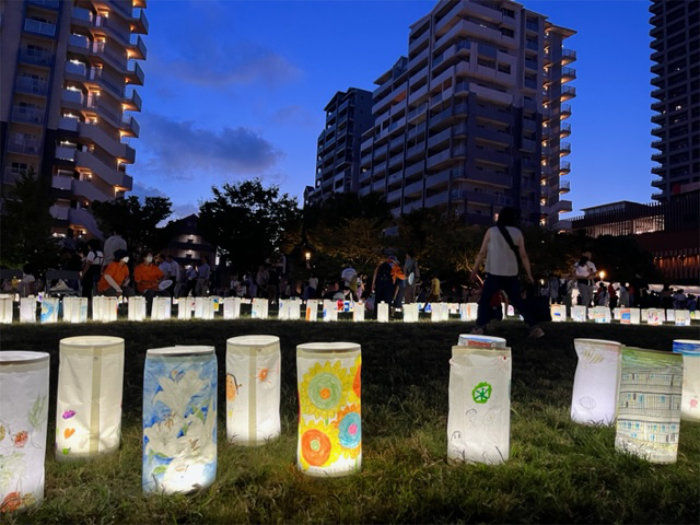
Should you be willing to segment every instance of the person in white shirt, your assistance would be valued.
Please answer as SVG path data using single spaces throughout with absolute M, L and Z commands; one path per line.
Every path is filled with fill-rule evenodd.
M 591 307 L 592 297 L 592 291 L 593 279 L 597 271 L 597 270 L 594 264 L 591 260 L 591 251 L 585 251 L 578 262 L 574 265 L 573 272 L 577 284 L 577 288 L 579 292 L 579 298 L 580 304 L 587 307 Z

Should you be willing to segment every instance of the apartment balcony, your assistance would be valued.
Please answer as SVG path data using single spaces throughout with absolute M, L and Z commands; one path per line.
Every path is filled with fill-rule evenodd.
M 561 89 L 560 101 L 565 101 L 574 98 L 576 95 L 576 91 L 575 87 L 566 85 L 564 85 Z
M 111 200 L 115 198 L 114 192 L 106 194 L 101 191 L 89 180 L 82 180 L 72 179 L 71 187 L 70 188 L 72 195 L 86 199 L 90 202 Z
M 126 98 L 127 99 L 122 100 L 123 109 L 125 110 L 136 111 L 140 112 L 142 107 L 142 100 L 138 92 L 134 89 L 131 93 L 130 97 Z
M 87 36 L 83 35 L 71 34 L 68 40 L 68 51 L 75 54 L 81 55 L 87 58 L 91 52 L 91 41 Z
M 544 208 L 545 212 L 549 215 L 565 213 L 572 211 L 572 202 L 569 200 L 561 200 L 548 207 Z
M 570 162 L 566 161 L 560 161 L 559 166 L 559 175 L 562 176 L 566 174 L 570 173 Z
M 563 83 L 572 81 L 576 79 L 576 71 L 574 68 L 566 67 L 562 67 L 561 72 L 561 78 Z
M 467 103 L 459 104 L 447 108 L 436 115 L 432 116 L 430 119 L 429 129 L 433 129 L 446 123 L 453 118 L 466 118 L 468 109 Z
M 560 120 L 563 120 L 570 117 L 571 115 L 571 106 L 567 104 L 563 104 L 560 108 Z
M 560 139 L 563 138 L 567 137 L 571 135 L 571 125 L 567 123 L 564 123 L 560 125 L 560 131 L 559 135 Z
M 54 57 L 52 53 L 43 53 L 37 52 L 33 50 L 27 49 L 21 49 L 19 55 L 19 60 L 21 63 L 34 65 L 36 66 L 51 67 Z
M 428 104 L 424 103 L 409 111 L 407 117 L 407 122 L 411 122 L 416 119 L 416 117 L 420 116 L 424 116 L 426 112 Z
M 428 41 L 430 34 L 430 30 L 426 29 L 418 36 L 414 38 L 413 34 L 410 35 L 409 48 L 409 54 L 413 53 Z
M 76 151 L 75 156 L 76 168 L 82 168 L 88 170 L 99 177 L 111 186 L 129 189 L 132 187 L 132 178 L 114 167 L 110 166 L 103 161 L 97 158 L 93 153 L 85 151 Z
M 575 61 L 577 56 L 576 51 L 569 49 L 563 48 L 561 57 L 562 55 L 561 61 L 562 65 L 565 65 Z
M 83 123 L 79 124 L 79 131 L 80 137 L 91 141 L 103 149 L 109 154 L 129 164 L 134 163 L 135 159 L 135 150 L 126 144 L 120 142 L 116 139 L 108 134 L 98 125 Z
M 428 59 L 429 51 L 431 50 L 427 47 L 416 55 L 410 58 L 408 64 L 407 68 L 410 72 L 417 66 L 421 64 Z
M 94 21 L 93 13 L 89 10 L 84 8 L 78 7 L 74 7 L 71 13 L 71 26 L 78 27 L 85 29 L 92 29 Z
M 109 79 L 104 75 L 104 70 L 97 68 L 93 68 L 88 75 L 89 80 L 97 85 L 106 92 L 122 102 L 125 95 L 125 88 L 116 81 Z
M 73 80 L 84 81 L 88 76 L 88 70 L 86 64 L 81 62 L 77 62 L 67 61 L 64 70 L 66 79 Z
M 37 6 L 45 9 L 54 10 L 58 10 L 60 6 L 59 0 L 28 0 L 28 3 L 34 6 Z
M 413 93 L 409 94 L 408 99 L 408 105 L 414 105 L 420 101 L 427 97 L 428 90 L 428 86 L 426 82 L 426 84 Z
M 570 154 L 571 152 L 571 147 L 570 143 L 565 142 L 561 142 L 560 144 L 559 151 L 559 156 L 562 157 Z
M 537 145 L 535 141 L 523 138 L 521 141 L 520 151 L 532 152 L 536 152 Z
M 434 170 L 443 167 L 452 161 L 453 157 L 453 152 L 455 156 L 459 153 L 456 149 L 452 150 L 448 148 L 446 149 L 434 154 L 427 157 L 427 163 L 426 165 L 428 170 Z M 466 154 L 466 148 L 462 148 L 464 149 L 462 157 Z
M 58 159 L 69 162 L 74 162 L 77 154 L 78 153 L 75 146 L 58 146 L 55 150 L 55 158 Z
M 30 18 L 26 18 L 24 22 L 24 31 L 38 35 L 52 38 L 55 37 L 56 31 L 56 24 Z
M 660 152 L 662 153 L 656 153 L 651 156 L 651 159 L 652 161 L 661 163 L 666 156 L 666 153 L 664 152 Z
M 30 139 L 23 137 L 16 136 L 14 137 L 10 137 L 7 144 L 7 149 L 9 152 L 34 156 L 39 155 L 41 148 L 41 144 L 38 138 Z
M 79 119 L 70 117 L 60 117 L 58 124 L 58 129 L 65 131 L 73 132 L 77 133 L 79 124 Z
M 437 187 L 445 186 L 450 180 L 452 171 L 451 169 L 447 169 L 435 174 L 428 174 L 425 180 L 425 185 L 426 189 Z
M 559 195 L 570 192 L 570 181 L 566 180 L 560 180 L 559 183 Z
M 139 12 L 138 16 L 132 17 L 130 20 L 130 28 L 132 33 L 137 34 L 148 34 L 149 28 L 149 23 L 145 14 L 145 12 L 142 8 Z
M 69 222 L 70 208 L 66 206 L 53 205 L 49 208 L 49 212 L 54 219 L 58 221 Z
M 392 102 L 398 98 L 403 93 L 407 92 L 408 87 L 406 82 L 404 82 L 392 90 L 384 96 L 377 100 L 373 105 L 372 109 L 372 113 L 375 114 L 382 113 L 386 109 L 391 106 Z
M 493 186 L 505 188 L 510 188 L 512 185 L 512 179 L 511 175 L 497 172 L 491 170 L 477 169 L 479 168 L 468 171 L 468 173 L 464 173 L 464 179 L 486 183 Z
M 404 188 L 404 194 L 405 198 L 413 198 L 422 196 L 423 190 L 424 182 L 421 178 L 421 180 L 408 184 Z
M 435 195 L 425 198 L 425 207 L 428 208 L 447 204 L 449 200 L 449 195 L 447 191 L 443 191 Z
M 140 133 L 140 126 L 137 121 L 133 116 L 128 116 L 123 118 L 121 127 L 120 128 L 123 136 L 127 136 L 131 137 L 138 138 Z
M 422 159 L 419 161 L 414 163 L 407 166 L 404 170 L 404 178 L 408 180 L 412 179 L 414 175 L 421 174 L 421 176 L 424 171 L 424 163 Z
M 572 225 L 571 220 L 560 220 L 554 222 L 551 226 L 552 229 L 558 232 L 564 233 L 565 232 L 572 232 Z
M 138 36 L 135 43 L 130 43 L 127 47 L 127 57 L 130 59 L 137 59 L 142 60 L 146 59 L 147 49 L 141 37 L 142 36 Z
M 18 92 L 28 94 L 45 96 L 48 92 L 48 82 L 25 76 L 19 76 L 15 83 L 15 90 Z
M 82 91 L 64 89 L 61 95 L 61 99 L 64 105 L 65 106 L 70 108 L 80 110 L 84 108 L 85 102 L 85 97 Z
M 435 148 L 444 144 L 448 144 L 452 135 L 452 128 L 447 128 L 428 138 L 428 148 Z
M 68 222 L 77 229 L 83 229 L 93 236 L 100 236 L 101 233 L 93 216 L 88 210 L 77 208 L 69 208 Z
M 513 98 L 511 94 L 502 92 L 489 88 L 471 83 L 471 91 L 479 98 L 496 102 L 502 105 L 508 105 L 512 104 Z
M 391 205 L 391 204 L 400 203 L 402 194 L 402 190 L 403 189 L 399 188 L 397 190 L 389 191 L 391 192 L 387 193 L 386 202 Z
M 665 141 L 661 140 L 656 140 L 651 143 L 651 147 L 657 149 L 662 150 L 664 145 Z
M 44 123 L 44 110 L 39 108 L 23 106 L 13 106 L 12 111 L 12 121 L 40 126 Z
M 664 166 L 654 166 L 651 168 L 651 172 L 656 175 L 663 176 L 666 172 L 666 167 Z

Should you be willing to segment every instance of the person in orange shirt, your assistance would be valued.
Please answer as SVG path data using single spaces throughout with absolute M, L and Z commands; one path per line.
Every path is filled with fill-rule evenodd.
M 117 296 L 124 295 L 126 296 L 131 295 L 131 290 L 127 288 L 129 281 L 129 268 L 127 265 L 129 258 L 126 251 L 121 249 L 114 252 L 115 259 L 107 265 L 98 283 L 97 288 L 99 295 L 106 295 Z
M 159 288 L 159 284 L 164 275 L 157 265 L 154 264 L 152 252 L 148 251 L 143 258 L 143 261 L 134 268 L 133 275 L 136 286 L 137 293 L 145 296 L 147 303 L 147 314 L 150 315 L 152 302 L 155 295 L 161 295 Z

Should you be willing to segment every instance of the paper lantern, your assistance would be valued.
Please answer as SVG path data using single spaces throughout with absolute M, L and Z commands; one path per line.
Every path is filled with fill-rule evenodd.
M 133 296 L 128 299 L 128 321 L 144 321 L 146 318 L 146 298 L 142 296 Z
M 281 356 L 279 338 L 275 336 L 259 335 L 252 335 L 227 339 L 226 368 L 226 421 L 227 437 L 230 442 L 245 445 L 258 445 L 279 436 L 281 429 L 280 419 L 281 363 Z
M 612 317 L 611 312 L 609 308 L 604 306 L 594 306 L 593 309 L 593 320 L 597 323 L 610 323 Z
M 301 316 L 302 300 L 297 298 L 298 299 L 289 299 L 285 302 L 288 306 L 288 310 L 287 314 L 288 316 L 288 320 L 299 320 Z
M 491 464 L 500 464 L 509 458 L 510 434 L 510 387 L 512 363 L 510 348 L 474 348 L 453 345 L 450 363 L 449 392 L 449 407 L 447 427 L 447 457 L 450 462 L 471 462 Z
M 120 442 L 124 360 L 124 339 L 118 337 L 100 336 L 79 336 L 61 339 L 59 343 L 60 360 L 59 364 L 56 418 L 56 456 L 58 460 L 86 458 L 113 451 L 118 449 Z
M 639 308 L 622 308 L 620 314 L 620 324 L 633 324 L 635 325 L 640 324 L 641 313 Z
M 675 310 L 671 309 L 666 309 L 665 312 L 665 320 L 668 322 L 676 324 L 675 323 Z
M 620 369 L 620 353 L 621 343 L 613 341 L 592 339 L 574 339 L 574 345 L 578 358 L 578 362 L 574 378 L 571 412 L 571 417 L 573 421 L 584 424 L 595 424 L 610 425 L 614 423 L 616 414 L 619 373 Z
M 612 309 L 612 312 L 613 320 L 615 320 L 619 321 L 621 318 L 621 312 L 622 308 L 620 307 L 616 307 Z
M 253 298 L 252 301 L 251 318 L 256 319 L 268 319 L 269 300 L 262 298 Z
M 682 354 L 683 358 L 683 374 L 682 389 L 681 412 L 681 419 L 692 421 L 700 421 L 700 340 L 673 340 L 673 352 Z
M 658 326 L 662 325 L 665 320 L 665 310 L 658 308 L 651 308 L 647 309 L 646 316 L 646 320 L 649 325 Z
M 467 346 L 474 349 L 480 348 L 485 349 L 506 349 L 506 341 L 504 338 L 472 334 L 460 334 L 458 340 L 458 346 Z
M 191 318 L 193 314 L 195 299 L 190 297 L 182 297 L 177 299 L 177 303 L 178 319 L 182 320 L 186 320 Z
M 151 320 L 167 320 L 171 318 L 172 306 L 171 297 L 157 296 L 153 298 L 151 313 Z
M 117 321 L 118 301 L 117 297 L 103 296 L 95 296 L 93 299 L 93 310 L 92 315 L 94 321 L 107 322 Z
M 691 322 L 690 312 L 687 310 L 676 310 L 674 320 L 676 326 L 690 326 Z
M 288 320 L 289 316 L 289 305 L 288 301 L 284 299 L 280 299 L 278 303 L 278 319 L 283 320 Z
M 20 298 L 20 304 L 19 311 L 20 323 L 35 323 L 37 310 L 36 303 L 36 296 L 29 296 Z
M 354 304 L 353 309 L 353 322 L 361 322 L 365 320 L 365 305 L 362 301 Z
M 80 323 L 87 322 L 88 314 L 88 297 L 63 297 L 63 320 L 72 323 Z
M 389 322 L 389 306 L 386 302 L 381 302 L 376 306 L 377 310 L 377 321 L 382 323 Z
M 683 370 L 682 355 L 672 353 L 623 347 L 621 351 L 621 369 L 617 410 L 617 428 L 615 440 L 615 448 L 643 458 L 653 463 L 675 463 L 677 455 L 678 439 L 680 424 Z
M 463 321 L 474 321 L 477 319 L 478 307 L 478 303 L 468 303 L 460 305 L 460 319 Z
M 5 512 L 11 512 L 40 502 L 44 496 L 45 471 L 44 464 L 46 449 L 49 394 L 49 369 L 50 357 L 48 353 L 23 351 L 0 351 L 0 382 L 2 394 L 0 400 L 0 517 Z
M 550 314 L 553 322 L 563 322 L 567 321 L 567 310 L 566 305 L 558 304 L 552 304 L 550 307 Z
M 328 343 L 306 343 L 297 346 L 297 373 L 300 414 L 298 428 L 297 465 L 302 472 L 311 476 L 330 477 L 346 475 L 360 470 L 362 457 L 361 410 L 361 348 L 359 344 L 344 342 Z
M 572 321 L 577 322 L 585 322 L 587 319 L 587 310 L 586 306 L 580 305 L 575 305 L 571 307 L 571 317 Z
M 223 301 L 223 318 L 227 320 L 232 320 L 240 318 L 241 298 L 239 297 L 226 297 Z
M 314 299 L 308 299 L 306 302 L 306 308 L 305 317 L 306 321 L 317 321 L 318 313 L 318 300 Z
M 322 319 L 324 321 L 337 321 L 338 318 L 337 313 L 337 306 L 336 301 L 332 300 L 327 300 L 323 300 Z
M 217 362 L 213 346 L 177 346 L 147 350 L 144 373 L 142 487 L 145 492 L 184 493 L 209 486 L 215 480 L 217 464 Z
M 12 296 L 8 295 L 0 296 L 0 324 L 11 324 L 13 321 L 13 301 Z
M 512 304 L 508 304 L 508 305 L 506 309 L 506 314 L 511 317 L 515 316 L 515 310 Z
M 439 302 L 441 303 L 433 303 L 431 311 L 431 322 L 440 322 L 449 320 L 449 308 L 447 303 Z
M 411 303 L 409 304 L 403 304 L 403 322 L 418 322 L 419 318 L 418 303 Z
M 40 317 L 40 323 L 53 323 L 58 321 L 59 299 L 55 297 L 47 297 L 45 296 L 41 302 Z

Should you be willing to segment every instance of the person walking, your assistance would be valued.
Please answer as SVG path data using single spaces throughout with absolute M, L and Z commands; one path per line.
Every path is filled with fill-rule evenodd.
M 538 338 L 544 335 L 543 331 L 535 322 L 521 294 L 518 276 L 520 264 L 525 272 L 527 280 L 530 284 L 534 283 L 531 271 L 530 261 L 525 247 L 523 234 L 517 226 L 517 214 L 515 208 L 505 207 L 499 213 L 497 223 L 486 231 L 469 280 L 476 279 L 478 269 L 484 260 L 486 276 L 478 303 L 476 327 L 471 332 L 475 334 L 484 334 L 484 328 L 490 320 L 491 298 L 502 289 L 506 294 L 510 302 L 519 312 L 530 327 L 529 338 Z
M 420 281 L 420 272 L 418 264 L 413 251 L 409 251 L 405 254 L 404 267 L 404 273 L 406 277 L 406 283 L 404 295 L 404 299 L 405 303 L 412 303 L 416 302 L 416 289 L 417 285 Z
M 103 259 L 103 253 L 100 247 L 100 242 L 96 239 L 91 239 L 88 243 L 88 251 L 83 261 L 83 266 L 81 272 L 81 288 L 83 297 L 91 298 L 93 294 L 93 290 L 101 275 Z
M 587 307 L 591 307 L 592 297 L 592 291 L 593 279 L 597 271 L 595 265 L 591 260 L 591 251 L 585 251 L 579 260 L 574 266 L 573 271 L 576 281 L 579 294 L 579 304 Z

